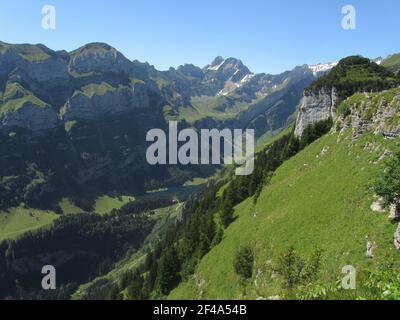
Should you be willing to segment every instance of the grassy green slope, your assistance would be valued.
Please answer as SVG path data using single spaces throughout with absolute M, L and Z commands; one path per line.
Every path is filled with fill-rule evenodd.
M 23 107 L 26 103 L 30 103 L 38 107 L 44 108 L 46 105 L 43 101 L 38 98 L 19 84 L 17 83 L 8 83 L 5 89 L 5 91 L 0 100 L 0 115 L 4 113 L 9 112 L 16 111 Z
M 191 98 L 192 107 L 183 107 L 179 109 L 180 117 L 182 119 L 184 119 L 190 123 L 193 123 L 197 121 L 208 117 L 217 120 L 221 120 L 233 119 L 237 116 L 239 112 L 243 111 L 249 108 L 249 104 L 247 103 L 234 102 L 233 97 L 217 96 L 196 96 Z M 222 108 L 225 106 L 227 108 Z
M 48 49 L 43 46 L 37 45 L 26 44 L 14 45 L 6 43 L 0 41 L 0 53 L 2 53 L 6 50 L 12 48 L 24 59 L 31 62 L 39 62 L 44 61 L 50 58 L 52 53 L 51 50 Z
M 400 70 L 400 54 L 393 54 L 395 55 L 391 55 L 390 57 L 383 61 L 382 65 L 387 68 L 394 72 L 396 72 Z
M 49 226 L 60 217 L 56 212 L 21 207 L 11 208 L 4 211 L 0 211 L 0 242 L 7 239 L 15 239 L 25 233 Z M 109 213 L 114 209 L 118 209 L 130 201 L 134 201 L 134 197 L 124 196 L 116 198 L 106 196 L 102 196 L 96 200 L 95 207 L 95 213 L 103 215 Z M 70 199 L 64 198 L 58 203 L 64 215 L 65 214 L 70 214 L 85 213 L 82 209 L 73 204 Z
M 199 298 L 220 299 L 256 298 L 260 296 L 267 297 L 278 295 L 285 297 L 280 278 L 271 279 L 273 267 L 283 252 L 293 245 L 299 254 L 304 257 L 309 257 L 316 248 L 324 250 L 324 260 L 320 280 L 326 284 L 334 284 L 338 278 L 344 265 L 351 264 L 359 271 L 376 266 L 381 263 L 400 257 L 399 253 L 393 248 L 393 235 L 396 227 L 388 222 L 387 213 L 378 214 L 371 211 L 370 206 L 373 201 L 373 195 L 369 187 L 372 177 L 382 169 L 382 163 L 373 164 L 382 154 L 384 149 L 395 142 L 376 137 L 365 136 L 354 145 L 349 138 L 337 144 L 338 135 L 326 135 L 280 167 L 269 185 L 265 187 L 256 205 L 249 199 L 236 207 L 237 220 L 227 229 L 222 242 L 203 258 L 193 278 L 183 283 L 169 295 L 171 299 L 195 299 Z M 254 248 L 256 263 L 252 281 L 248 284 L 245 297 L 240 282 L 233 269 L 234 254 L 240 246 L 249 244 Z M 366 258 L 366 235 L 378 243 L 375 260 Z M 364 150 L 365 144 L 372 139 L 381 144 L 380 152 L 372 153 Z M 256 289 L 254 282 L 257 270 L 263 271 L 262 288 Z M 325 155 L 321 155 L 321 151 L 326 147 L 330 148 Z M 354 296 L 362 293 L 355 291 Z
M 109 213 L 114 209 L 119 209 L 131 201 L 135 201 L 134 197 L 126 196 L 114 197 L 106 196 L 102 196 L 97 199 L 95 204 L 95 208 L 94 212 L 103 215 Z
M 14 239 L 26 232 L 31 231 L 47 226 L 51 225 L 54 220 L 58 218 L 58 215 L 52 212 L 33 209 L 27 209 L 20 207 L 18 208 L 12 208 L 4 212 L 0 212 L 0 241 L 7 239 Z

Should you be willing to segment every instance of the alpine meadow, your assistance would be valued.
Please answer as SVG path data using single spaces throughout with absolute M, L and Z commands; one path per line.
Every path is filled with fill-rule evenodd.
M 358 1 L 344 7 L 340 0 L 264 1 L 194 1 L 184 5 L 177 0 L 121 1 L 88 2 L 74 9 L 79 2 L 59 0 L 45 6 L 37 0 L 26 2 L 4 0 L 1 5 L 0 40 L 0 300 L 97 300 L 154 301 L 153 316 L 186 318 L 195 312 L 189 305 L 171 304 L 179 300 L 212 301 L 198 310 L 198 315 L 211 316 L 231 315 L 244 316 L 248 311 L 246 301 L 307 300 L 400 300 L 400 55 L 395 32 L 400 26 L 397 15 L 400 4 L 387 0 L 378 13 L 378 1 Z

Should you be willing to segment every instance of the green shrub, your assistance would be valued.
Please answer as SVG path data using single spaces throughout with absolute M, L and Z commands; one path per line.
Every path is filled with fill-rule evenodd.
M 226 202 L 226 203 L 222 205 L 222 208 L 220 214 L 221 222 L 224 227 L 227 228 L 233 220 L 234 210 L 231 203 Z
M 400 191 L 400 150 L 397 150 L 393 156 L 387 160 L 387 167 L 374 183 L 374 190 L 379 196 L 383 197 L 385 206 L 389 206 L 393 201 L 399 197 Z
M 247 246 L 239 249 L 236 254 L 234 260 L 234 268 L 237 275 L 244 279 L 248 279 L 252 278 L 254 262 L 254 257 L 253 250 L 249 247 L 251 246 Z
M 299 300 L 322 300 L 326 299 L 329 292 L 329 288 L 328 288 L 324 285 L 320 283 L 309 283 L 309 284 L 302 286 L 299 287 L 296 296 Z
M 283 277 L 285 286 L 289 289 L 292 289 L 299 285 L 312 282 L 316 280 L 320 270 L 322 255 L 322 253 L 319 249 L 315 250 L 313 254 L 309 260 L 304 259 L 298 255 L 295 251 L 294 247 L 290 247 L 280 258 L 277 270 L 282 277 Z
M 391 269 L 378 269 L 375 271 L 370 271 L 366 283 L 366 287 L 370 292 L 373 297 L 384 300 L 400 300 L 400 274 L 397 270 Z

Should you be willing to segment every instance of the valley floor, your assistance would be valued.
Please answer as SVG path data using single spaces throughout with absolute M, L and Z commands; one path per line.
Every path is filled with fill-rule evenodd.
M 7 239 L 15 239 L 27 232 L 50 226 L 60 215 L 50 210 L 41 210 L 30 208 L 25 208 L 22 204 L 21 206 L 3 211 L 0 211 L 0 242 Z M 175 197 L 186 196 L 198 190 L 208 180 L 201 178 L 197 178 L 187 182 L 184 186 L 170 188 L 149 192 L 137 199 L 145 199 L 161 197 Z M 119 209 L 131 201 L 135 201 L 135 197 L 129 196 L 121 196 L 115 197 L 104 195 L 97 199 L 94 205 L 94 213 L 102 215 L 109 213 L 114 209 Z M 74 214 L 86 212 L 72 203 L 70 199 L 63 198 L 59 204 L 63 214 Z

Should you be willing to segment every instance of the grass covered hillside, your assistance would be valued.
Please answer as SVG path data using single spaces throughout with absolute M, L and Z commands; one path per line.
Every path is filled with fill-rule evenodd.
M 202 259 L 193 276 L 170 293 L 169 299 L 255 299 L 260 297 L 267 298 L 335 298 L 378 297 L 378 292 L 373 295 L 367 285 L 368 271 L 391 265 L 398 267 L 400 254 L 393 246 L 393 237 L 396 227 L 389 222 L 387 212 L 379 213 L 373 212 L 370 207 L 374 200 L 374 195 L 370 187 L 373 180 L 383 169 L 383 161 L 379 160 L 385 149 L 393 149 L 399 143 L 395 140 L 388 140 L 367 133 L 354 143 L 348 130 L 340 139 L 338 133 L 326 135 L 286 162 L 277 170 L 271 181 L 262 191 L 255 206 L 252 199 L 248 199 L 235 207 L 236 220 L 228 227 L 220 244 L 215 247 Z M 295 251 L 295 255 L 304 260 L 311 259 L 317 250 L 321 251 L 320 265 L 315 271 L 315 276 L 303 283 L 299 282 L 288 288 L 282 268 L 282 262 L 292 246 Z M 245 280 L 236 273 L 234 266 L 239 248 L 247 246 L 251 248 L 254 259 L 251 277 Z M 357 290 L 353 291 L 337 290 L 337 281 L 342 278 L 341 272 L 343 267 L 350 264 L 358 270 Z M 367 243 L 366 237 L 377 243 L 374 259 L 366 257 Z M 372 143 L 376 146 L 372 151 L 365 147 Z
M 41 100 L 34 95 L 19 84 L 17 83 L 8 83 L 5 88 L 4 94 L 0 94 L 1 99 L 0 100 L 1 105 L 0 110 L 0 117 L 5 113 L 19 110 L 21 108 L 27 103 L 29 103 L 38 107 L 42 108 L 46 108 L 46 103 Z
M 16 208 L 12 208 L 5 211 L 0 211 L 0 242 L 7 239 L 14 239 L 29 231 L 33 231 L 39 229 L 43 227 L 49 226 L 59 217 L 54 212 L 41 210 L 29 209 L 21 207 Z
M 40 62 L 49 59 L 54 52 L 48 49 L 41 45 L 22 44 L 18 45 L 13 45 L 0 41 L 0 53 L 2 53 L 6 50 L 11 48 L 15 48 L 14 49 L 20 57 L 28 61 L 35 62 Z
M 388 58 L 383 61 L 383 66 L 389 69 L 394 72 L 396 72 L 400 71 L 400 53 L 389 56 Z
M 394 155 L 399 146 L 398 138 L 388 137 L 387 131 L 396 134 L 398 125 L 395 115 L 399 106 L 399 92 L 397 88 L 377 93 L 355 94 L 341 103 L 339 117 L 334 123 L 329 119 L 307 127 L 301 139 L 297 139 L 292 132 L 276 139 L 255 157 L 255 173 L 247 177 L 236 177 L 227 173 L 218 183 L 210 184 L 205 192 L 186 204 L 184 218 L 154 246 L 141 263 L 114 282 L 114 289 L 120 298 L 131 299 L 376 299 L 399 299 L 399 253 L 394 244 L 394 235 L 398 227 L 389 217 L 389 210 L 385 210 L 375 192 L 390 159 L 397 159 Z M 342 286 L 343 270 L 356 270 L 355 290 L 347 290 Z

